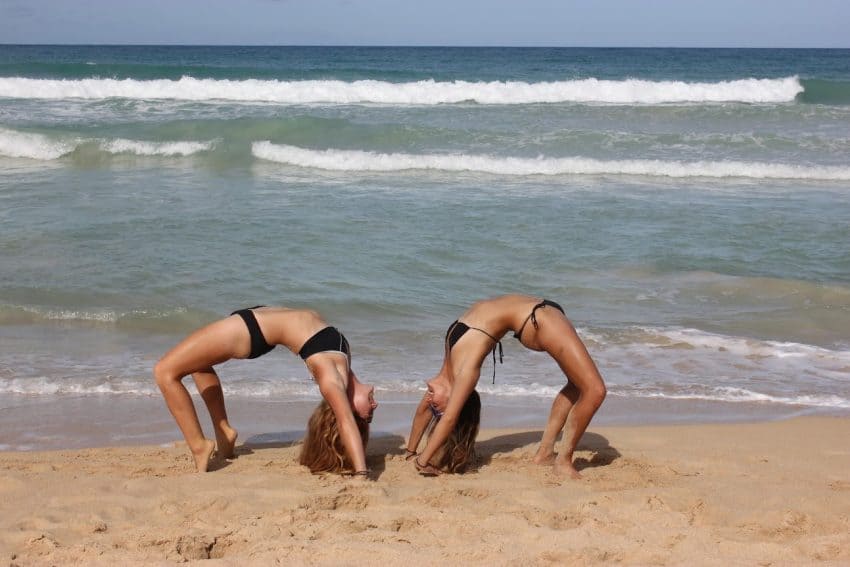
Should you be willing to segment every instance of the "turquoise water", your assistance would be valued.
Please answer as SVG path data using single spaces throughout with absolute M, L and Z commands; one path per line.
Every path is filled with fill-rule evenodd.
M 157 357 L 194 327 L 241 307 L 260 303 L 315 307 L 351 339 L 357 371 L 387 403 L 408 405 L 439 366 L 445 329 L 474 299 L 517 291 L 557 300 L 567 309 L 603 372 L 611 393 L 599 421 L 663 422 L 657 407 L 691 421 L 849 412 L 850 398 L 850 50 L 310 48 L 0 46 L 0 406 L 11 408 L 46 401 L 91 399 L 102 414 L 109 401 L 132 399 L 163 412 L 149 374 Z M 486 417 L 520 405 L 534 422 L 564 380 L 551 360 L 508 341 L 495 386 L 482 379 Z M 246 402 L 317 400 L 318 394 L 297 358 L 279 351 L 256 361 L 229 363 L 222 372 L 228 396 Z M 47 443 L 35 433 L 25 447 Z M 23 446 L 0 435 L 0 446 Z

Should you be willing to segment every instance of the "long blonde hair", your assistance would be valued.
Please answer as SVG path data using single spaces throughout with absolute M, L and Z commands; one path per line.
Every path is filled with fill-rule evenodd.
M 445 443 L 432 458 L 430 462 L 435 464 L 437 468 L 445 472 L 456 473 L 463 473 L 476 463 L 475 441 L 479 430 L 481 403 L 479 394 L 474 389 L 462 408 L 456 424 Z M 439 420 L 435 417 L 429 425 L 428 436 L 430 436 Z
M 306 435 L 299 458 L 299 463 L 309 468 L 312 473 L 331 472 L 341 472 L 345 470 L 352 470 L 353 466 L 346 452 L 342 442 L 336 417 L 328 402 L 323 399 L 309 419 Z M 354 416 L 365 450 L 369 436 L 369 425 L 367 421 L 355 414 Z

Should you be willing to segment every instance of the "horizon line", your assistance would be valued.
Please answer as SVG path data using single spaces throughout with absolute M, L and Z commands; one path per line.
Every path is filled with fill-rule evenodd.
M 537 45 L 490 45 L 486 44 L 474 45 L 422 44 L 281 44 L 263 43 L 108 43 L 85 43 L 81 42 L 63 43 L 14 43 L 0 42 L 1 47 L 65 47 L 69 46 L 82 47 L 230 47 L 287 48 L 396 48 L 447 49 L 702 49 L 706 50 L 739 49 L 766 50 L 850 50 L 850 46 L 845 47 L 827 46 L 752 46 L 735 45 L 721 46 L 699 45 L 690 46 L 680 45 Z

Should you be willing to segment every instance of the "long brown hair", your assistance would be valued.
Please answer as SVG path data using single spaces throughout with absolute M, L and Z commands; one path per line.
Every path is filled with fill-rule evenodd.
M 456 424 L 445 443 L 431 460 L 437 468 L 446 472 L 457 473 L 463 473 L 476 463 L 475 441 L 479 430 L 481 404 L 480 397 L 477 391 L 473 390 L 461 410 Z M 429 437 L 438 421 L 435 417 L 431 422 L 428 433 Z
M 309 419 L 306 435 L 299 458 L 299 463 L 309 468 L 312 473 L 331 472 L 340 472 L 353 469 L 352 465 L 343 445 L 339 432 L 336 416 L 327 401 L 322 400 Z M 369 436 L 369 425 L 367 421 L 355 414 L 354 416 L 365 450 Z

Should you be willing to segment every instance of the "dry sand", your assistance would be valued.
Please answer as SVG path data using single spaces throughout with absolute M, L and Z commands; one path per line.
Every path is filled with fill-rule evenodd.
M 205 475 L 192 474 L 184 446 L 104 448 L 40 453 L 0 452 L 0 565 L 85 564 L 166 564 L 201 560 L 210 565 L 460 565 L 613 565 L 850 565 L 850 418 L 803 418 L 779 422 L 736 425 L 592 427 L 582 441 L 577 462 L 585 478 L 578 481 L 557 479 L 549 468 L 530 463 L 540 431 L 489 430 L 479 437 L 480 470 L 464 475 L 422 478 L 402 456 L 403 438 L 396 436 L 374 439 L 368 450 L 374 482 L 330 476 L 312 476 L 296 463 L 298 445 L 242 445 L 236 459 Z

